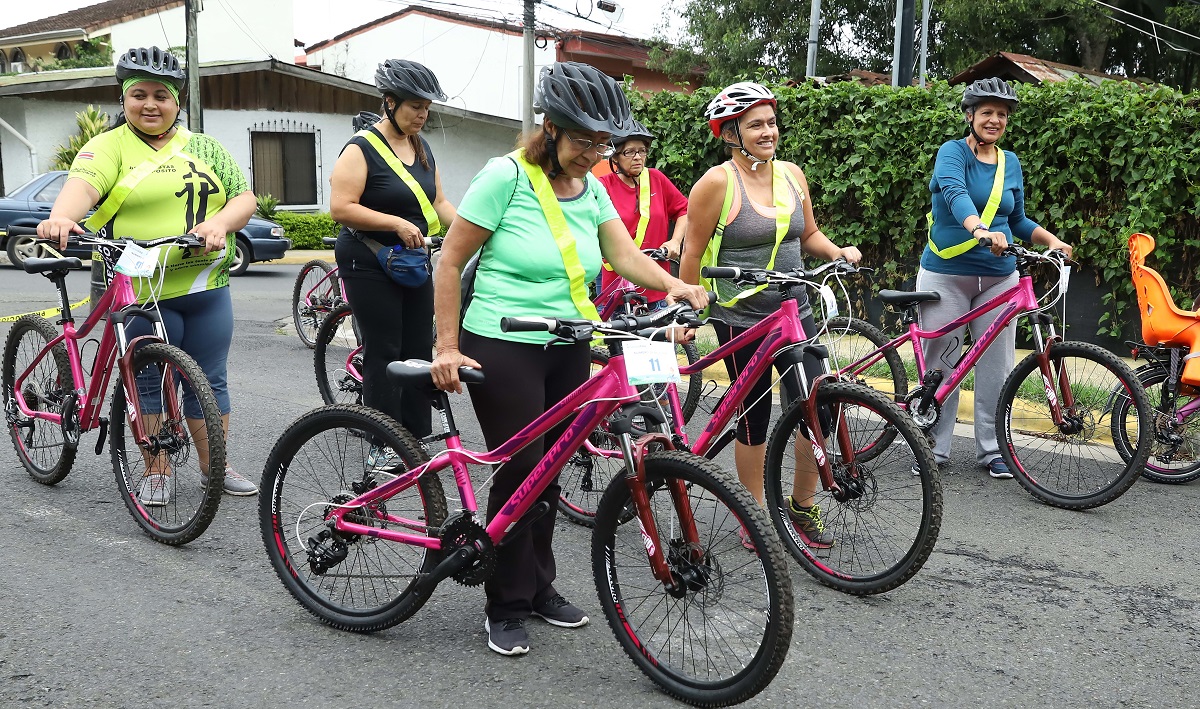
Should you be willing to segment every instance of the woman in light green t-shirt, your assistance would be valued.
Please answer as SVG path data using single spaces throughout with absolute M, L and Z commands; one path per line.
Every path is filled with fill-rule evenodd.
M 445 240 L 435 274 L 435 317 L 438 329 L 433 375 L 439 389 L 460 392 L 459 366 L 480 368 L 488 375 L 485 383 L 471 386 L 472 403 L 488 446 L 494 449 L 586 381 L 590 365 L 588 343 L 545 347 L 549 333 L 504 333 L 498 328 L 501 316 L 582 317 L 567 269 L 572 257 L 560 250 L 532 183 L 548 180 L 565 218 L 586 283 L 598 276 L 602 256 L 623 276 L 641 286 L 667 292 L 672 299 L 687 299 L 698 308 L 708 304 L 704 290 L 674 278 L 636 248 L 605 190 L 590 173 L 591 167 L 614 151 L 608 140 L 631 120 L 629 105 L 615 81 L 587 65 L 562 61 L 542 70 L 534 105 L 546 116 L 543 125 L 524 137 L 517 153 L 491 160 L 471 183 Z M 555 562 L 551 545 L 555 516 L 544 515 L 498 549 L 498 570 L 485 585 L 488 647 L 504 655 L 524 654 L 529 648 L 525 622 L 532 614 L 560 627 L 581 627 L 589 618 L 554 590 Z M 496 471 L 488 499 L 488 518 L 494 516 L 543 456 L 543 446 L 534 443 Z M 469 256 L 481 250 L 473 297 L 459 329 L 459 278 Z M 560 490 L 556 480 L 540 496 L 554 510 Z M 561 426 L 546 434 L 551 442 L 564 432 Z

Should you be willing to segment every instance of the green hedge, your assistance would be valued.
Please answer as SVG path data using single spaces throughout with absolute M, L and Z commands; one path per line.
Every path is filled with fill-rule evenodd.
M 1027 214 L 1076 247 L 1076 258 L 1093 268 L 1096 282 L 1106 290 L 1100 322 L 1109 334 L 1116 334 L 1125 319 L 1137 317 L 1127 258 L 1127 237 L 1139 230 L 1154 235 L 1158 245 L 1151 263 L 1177 288 L 1176 301 L 1187 308 L 1200 280 L 1200 94 L 1181 94 L 1166 87 L 1145 87 L 1127 82 L 1104 82 L 1099 88 L 1081 80 L 1040 86 L 1019 85 L 1020 108 L 1014 113 L 1002 145 L 1018 154 L 1025 174 Z M 835 242 L 860 246 L 868 264 L 876 268 L 875 287 L 895 287 L 914 275 L 926 237 L 925 215 L 931 205 L 928 183 L 939 144 L 964 135 L 965 127 L 958 105 L 962 89 L 938 81 L 927 88 L 868 87 L 848 82 L 826 86 L 772 87 L 780 100 L 781 141 L 778 154 L 803 166 L 809 181 L 818 223 Z M 725 157 L 703 118 L 703 108 L 716 92 L 710 88 L 687 94 L 666 91 L 643 95 L 632 89 L 635 113 L 658 136 L 650 162 L 671 177 L 685 193 L 704 171 Z
M 322 240 L 323 237 L 337 237 L 341 227 L 326 213 L 304 214 L 285 211 L 277 211 L 272 218 L 284 228 L 286 237 L 291 239 L 294 249 L 327 249 Z

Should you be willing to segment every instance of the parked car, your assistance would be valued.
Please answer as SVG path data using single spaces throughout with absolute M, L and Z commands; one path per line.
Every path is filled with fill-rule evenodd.
M 7 230 L 9 226 L 34 226 L 49 216 L 52 205 L 61 190 L 68 174 L 64 171 L 52 171 L 37 176 L 0 199 L 0 244 L 13 265 L 19 267 L 26 258 L 44 256 L 43 247 L 34 243 L 33 237 L 8 237 Z M 281 258 L 291 246 L 291 241 L 285 237 L 283 227 L 276 223 L 254 216 L 244 228 L 236 233 L 236 253 L 230 275 L 243 275 L 251 263 Z M 64 255 L 90 259 L 90 250 L 70 246 Z

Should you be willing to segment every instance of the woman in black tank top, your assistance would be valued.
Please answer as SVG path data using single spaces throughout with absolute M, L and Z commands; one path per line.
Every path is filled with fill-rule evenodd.
M 431 204 L 443 228 L 455 219 L 455 208 L 444 196 L 436 163 L 426 141 L 419 135 L 434 100 L 447 100 L 434 74 L 421 64 L 404 60 L 386 60 L 376 71 L 376 85 L 383 96 L 384 118 L 349 140 L 331 173 L 331 216 L 343 226 L 334 250 L 345 293 L 361 333 L 364 350 L 363 375 L 363 403 L 391 416 L 420 438 L 431 431 L 429 401 L 420 391 L 396 391 L 388 382 L 384 373 L 389 362 L 413 358 L 430 359 L 432 351 L 433 284 L 431 279 L 415 289 L 398 285 L 383 271 L 373 250 L 357 237 L 366 237 L 386 246 L 424 247 L 424 238 L 432 235 L 422 208 L 422 199 Z M 422 192 L 420 198 L 390 165 L 388 158 L 397 158 Z

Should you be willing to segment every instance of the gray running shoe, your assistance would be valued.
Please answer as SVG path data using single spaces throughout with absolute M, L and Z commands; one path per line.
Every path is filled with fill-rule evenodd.
M 259 493 L 259 488 L 252 482 L 234 471 L 230 466 L 226 465 L 223 486 L 223 491 L 227 494 L 235 496 L 251 496 Z M 207 476 L 202 474 L 201 477 L 201 487 L 207 487 Z
M 557 594 L 539 605 L 532 610 L 532 615 L 538 617 L 555 626 L 569 628 L 577 628 L 588 624 L 589 620 L 587 615 L 568 601 L 562 596 Z
M 389 448 L 384 446 L 372 445 L 366 458 L 366 465 L 368 470 L 390 471 L 404 464 L 399 455 Z
M 502 655 L 511 656 L 529 653 L 529 640 L 524 624 L 524 620 L 517 618 L 498 620 L 494 629 L 489 619 L 485 619 L 485 631 L 489 632 L 488 645 L 490 649 Z
M 150 474 L 143 477 L 138 489 L 138 498 L 144 506 L 150 507 L 166 506 L 171 500 L 171 476 L 163 474 Z

